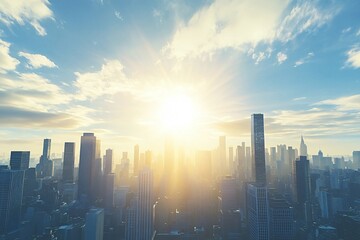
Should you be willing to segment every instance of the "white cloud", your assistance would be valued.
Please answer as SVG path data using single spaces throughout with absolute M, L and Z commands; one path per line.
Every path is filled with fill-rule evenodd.
M 116 18 L 122 21 L 124 20 L 120 12 L 119 11 L 115 11 L 114 13 Z
M 11 56 L 10 57 L 9 49 L 11 44 L 0 39 L 0 73 L 4 73 L 10 70 L 15 70 L 17 65 L 19 64 L 19 61 Z
M 54 84 L 47 79 L 37 74 L 33 73 L 25 73 L 19 74 L 16 78 L 0 77 L 0 106 L 28 109 L 40 111 L 46 111 L 52 109 L 54 106 L 68 103 L 72 99 L 71 95 L 64 93 L 60 87 Z
M 206 57 L 210 56 L 218 50 L 229 48 L 246 51 L 247 52 L 249 47 L 255 47 L 260 43 L 271 43 L 275 40 L 286 42 L 292 40 L 301 33 L 314 31 L 331 20 L 338 11 L 338 9 L 333 7 L 323 7 L 317 6 L 317 2 L 301 1 L 293 7 L 289 8 L 290 1 L 284 0 L 265 1 L 259 0 L 216 0 L 210 4 L 200 9 L 191 17 L 189 21 L 180 23 L 171 41 L 164 47 L 164 51 L 170 57 L 181 59 L 188 57 Z M 252 58 L 263 60 L 260 53 Z
M 277 60 L 279 64 L 281 64 L 287 60 L 287 55 L 285 53 L 279 52 L 277 54 Z
M 28 23 L 32 25 L 39 35 L 43 36 L 47 34 L 46 33 L 45 29 L 40 25 L 40 21 L 53 17 L 53 14 L 49 7 L 51 3 L 47 0 L 0 0 L 0 21 L 1 21 L 8 25 L 14 24 L 15 22 L 21 25 Z
M 336 8 L 320 7 L 316 5 L 317 1 L 300 1 L 300 3 L 291 9 L 290 13 L 284 18 L 277 31 L 277 38 L 281 41 L 286 42 L 292 40 L 297 37 L 301 33 L 309 31 L 309 32 L 313 31 L 327 23 L 336 15 L 339 10 Z
M 28 68 L 39 69 L 37 68 L 46 67 L 53 68 L 57 67 L 57 65 L 46 57 L 46 56 L 39 54 L 32 54 L 24 52 L 19 52 L 19 56 L 26 58 L 28 61 Z
M 87 100 L 85 99 L 93 100 L 103 95 L 111 95 L 117 93 L 121 91 L 128 91 L 130 83 L 123 71 L 123 66 L 120 61 L 116 60 L 107 60 L 102 66 L 99 71 L 82 73 L 78 72 L 75 73 L 76 77 L 76 80 L 74 84 L 78 89 L 78 93 L 77 98 L 81 100 Z
M 310 59 L 314 57 L 314 53 L 313 52 L 309 52 L 306 56 L 300 59 L 295 62 L 294 67 L 297 67 L 302 65 L 310 61 Z
M 262 41 L 272 41 L 282 13 L 287 6 L 289 1 L 277 0 L 272 1 L 252 0 L 215 0 L 212 4 L 201 9 L 193 15 L 189 21 L 180 25 L 174 35 L 170 43 L 165 47 L 165 51 L 172 57 L 182 59 L 186 57 L 200 57 L 203 55 L 210 55 L 217 50 L 228 48 L 242 49 L 245 44 L 250 44 L 255 45 Z
M 295 101 L 299 101 L 307 99 L 306 97 L 296 97 L 298 98 L 294 98 L 291 100 Z
M 360 49 L 359 47 L 355 47 L 353 48 L 347 52 L 347 58 L 348 56 L 347 62 L 351 67 L 356 68 L 360 68 Z
M 261 52 L 257 53 L 253 53 L 252 55 L 252 59 L 255 60 L 255 64 L 258 64 L 266 58 L 265 53 L 266 52 Z
M 354 110 L 358 112 L 359 110 L 360 112 L 360 94 L 356 94 L 358 95 L 354 95 L 342 97 L 334 99 L 330 99 L 326 100 L 316 103 L 316 105 L 331 105 L 335 106 L 337 110 L 344 111 L 350 111 Z

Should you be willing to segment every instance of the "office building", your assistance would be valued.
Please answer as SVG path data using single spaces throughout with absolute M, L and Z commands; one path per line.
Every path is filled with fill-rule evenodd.
M 135 145 L 134 148 L 134 162 L 133 175 L 137 176 L 138 175 L 139 167 L 140 156 L 139 145 Z
M 80 153 L 79 171 L 78 180 L 78 200 L 90 200 L 90 196 L 93 194 L 94 189 L 92 185 L 94 176 L 93 175 L 93 170 L 95 163 L 96 142 L 96 138 L 93 133 L 84 133 L 81 138 Z
M 246 204 L 248 224 L 249 236 L 249 240 L 266 240 L 270 239 L 269 218 L 269 208 L 268 191 L 266 187 L 261 183 L 248 183 L 247 186 L 247 199 Z
M 292 206 L 281 196 L 271 196 L 269 199 L 269 217 L 270 223 L 269 221 L 270 231 L 270 240 L 290 240 L 294 239 L 295 230 L 294 215 L 294 210 Z
M 306 156 L 308 155 L 307 150 L 307 146 L 304 141 L 303 136 L 301 136 L 300 151 L 300 156 Z
M 266 177 L 265 158 L 265 154 L 264 131 L 264 121 L 263 114 L 253 114 L 251 118 L 251 138 L 252 160 L 253 158 L 252 163 L 253 179 L 258 183 L 266 184 Z
M 300 218 L 308 224 L 312 222 L 311 210 L 310 203 L 311 205 L 311 200 L 310 177 L 310 170 L 309 161 L 306 156 L 300 156 L 295 162 L 294 181 L 295 193 L 294 199 L 298 206 L 300 214 Z
M 126 210 L 126 219 L 125 236 L 125 240 L 136 240 L 137 216 L 137 199 L 132 199 L 130 202 L 130 203 Z
M 355 169 L 359 169 L 360 167 L 360 151 L 353 151 L 353 168 Z
M 51 145 L 51 139 L 44 139 L 43 142 L 43 153 L 41 157 L 40 156 L 40 161 L 37 165 L 36 167 L 37 177 L 41 178 L 54 176 L 53 175 L 53 163 L 51 159 L 50 161 Z
M 90 240 L 101 240 L 103 239 L 104 229 L 104 210 L 102 209 L 90 209 L 88 213 L 86 214 L 85 225 L 85 231 L 84 229 L 85 238 L 83 239 Z
M 21 218 L 21 208 L 23 196 L 24 178 L 25 170 L 10 170 L 5 168 L 1 168 L 0 171 L 0 235 L 16 230 L 19 226 Z
M 228 166 L 226 154 L 226 136 L 220 136 L 219 138 L 218 155 L 217 164 L 215 165 L 217 168 L 217 174 L 218 176 L 222 176 L 226 175 L 226 172 L 228 168 Z
M 29 168 L 30 152 L 31 151 L 11 151 L 10 162 L 11 171 L 12 170 L 25 170 Z
M 74 182 L 74 172 L 75 152 L 75 143 L 73 142 L 65 142 L 64 149 L 63 165 L 63 169 L 62 180 L 67 183 L 71 183 Z
M 103 170 L 105 177 L 108 174 L 112 173 L 113 169 L 112 171 L 113 163 L 113 151 L 112 149 L 108 149 L 107 148 L 106 153 L 103 158 Z
M 144 169 L 140 171 L 139 175 L 138 192 L 137 220 L 136 235 L 136 240 L 148 240 L 152 238 L 154 232 L 153 223 L 153 205 L 154 207 L 153 198 L 153 173 L 149 168 L 145 167 Z
M 115 174 L 111 173 L 105 175 L 105 193 L 104 197 L 105 207 L 107 209 L 112 209 L 114 205 L 114 190 L 115 178 Z

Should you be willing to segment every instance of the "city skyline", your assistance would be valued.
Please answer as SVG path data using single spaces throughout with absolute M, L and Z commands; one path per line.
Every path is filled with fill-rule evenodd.
M 298 148 L 300 136 L 304 136 L 310 156 L 321 150 L 327 155 L 351 155 L 353 150 L 357 150 L 360 137 L 359 113 L 360 107 L 360 47 L 359 2 L 354 0 L 342 1 L 242 1 L 223 0 L 207 1 L 118 1 L 106 0 L 49 2 L 45 0 L 24 1 L 5 0 L 0 3 L 0 157 L 9 158 L 12 150 L 31 151 L 31 157 L 41 156 L 41 141 L 45 138 L 52 139 L 52 153 L 62 154 L 65 142 L 75 142 L 77 160 L 79 156 L 80 137 L 83 132 L 94 132 L 102 141 L 102 152 L 109 148 L 120 154 L 138 144 L 144 149 L 161 149 L 168 133 L 174 134 L 185 148 L 210 149 L 217 145 L 218 136 L 227 136 L 227 145 L 234 147 L 243 141 L 250 145 L 250 114 L 260 112 L 265 114 L 265 148 L 285 144 Z

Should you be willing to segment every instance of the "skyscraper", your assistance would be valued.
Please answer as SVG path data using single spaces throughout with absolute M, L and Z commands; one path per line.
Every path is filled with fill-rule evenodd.
M 125 236 L 125 240 L 136 240 L 136 230 L 137 224 L 136 226 L 137 220 L 137 200 L 136 198 L 131 200 L 129 205 L 126 210 L 126 219 Z
M 300 151 L 300 156 L 307 156 L 307 146 L 304 141 L 303 136 L 301 136 Z
M 42 153 L 43 160 L 50 160 L 51 144 L 51 139 L 44 139 L 43 144 L 43 155 Z
M 264 123 L 263 114 L 253 114 L 251 120 L 251 138 L 252 160 L 252 168 L 253 176 L 254 180 L 258 183 L 266 184 L 266 177 L 265 158 L 265 154 L 264 131 Z
M 138 175 L 139 167 L 140 154 L 139 149 L 139 145 L 135 145 L 134 148 L 134 165 L 133 174 L 137 176 Z
M 20 222 L 21 212 L 22 199 L 23 195 L 24 177 L 25 170 L 18 170 L 0 169 L 0 231 L 0 235 L 17 229 Z
M 102 209 L 90 209 L 90 211 L 86 214 L 85 225 L 85 239 L 88 240 L 101 240 L 103 239 L 104 225 L 104 210 Z
M 269 197 L 269 212 L 270 240 L 285 240 L 294 239 L 295 228 L 294 221 L 294 211 L 292 206 L 281 196 L 275 196 Z
M 11 151 L 10 162 L 11 171 L 12 170 L 25 170 L 29 168 L 30 152 L 31 151 Z
M 51 177 L 53 174 L 53 163 L 50 159 L 51 143 L 51 139 L 44 139 L 43 142 L 43 153 L 41 157 L 40 156 L 40 160 L 39 164 L 36 165 L 37 176 L 42 178 L 45 177 Z
M 63 171 L 63 176 L 62 178 L 64 182 L 68 182 L 69 183 L 74 182 L 74 172 L 75 152 L 75 143 L 73 142 L 65 142 L 64 149 Z
M 107 148 L 106 153 L 104 156 L 104 160 L 103 158 L 104 164 L 104 175 L 106 176 L 108 174 L 112 173 L 113 159 L 113 151 L 112 149 L 108 149 Z
M 138 194 L 137 220 L 136 235 L 136 240 L 147 240 L 152 239 L 153 233 L 154 232 L 153 227 L 153 174 L 151 170 L 147 167 L 139 172 Z
M 218 171 L 219 171 L 220 176 L 222 176 L 226 174 L 226 171 L 228 167 L 226 156 L 226 136 L 220 136 L 219 138 L 218 155 L 218 162 L 216 166 Z
M 310 223 L 312 219 L 311 215 L 310 200 L 311 195 L 310 186 L 310 172 L 309 161 L 306 156 L 300 156 L 295 162 L 295 167 L 294 182 L 295 190 L 294 195 L 295 193 L 294 199 L 297 204 L 301 214 L 300 215 L 301 219 L 305 221 L 306 223 Z
M 105 179 L 105 193 L 104 198 L 105 208 L 110 209 L 112 209 L 114 204 L 114 190 L 115 178 L 115 174 L 111 173 L 104 175 Z
M 228 171 L 231 176 L 233 174 L 235 169 L 234 168 L 234 156 L 233 149 L 234 151 L 233 147 L 229 147 L 229 163 L 228 165 L 229 171 Z
M 249 240 L 267 240 L 270 238 L 269 223 L 270 219 L 269 218 L 269 208 L 268 191 L 266 187 L 261 183 L 251 183 L 247 185 L 247 199 L 246 203 L 247 207 L 247 213 L 249 233 Z
M 355 169 L 359 169 L 360 167 L 360 151 L 353 151 L 353 168 Z
M 84 133 L 81 138 L 80 155 L 79 169 L 78 184 L 78 199 L 81 200 L 81 199 L 88 200 L 90 196 L 94 190 L 92 184 L 94 180 L 92 178 L 95 176 L 92 176 L 94 164 L 95 164 L 96 141 L 96 138 L 93 133 Z

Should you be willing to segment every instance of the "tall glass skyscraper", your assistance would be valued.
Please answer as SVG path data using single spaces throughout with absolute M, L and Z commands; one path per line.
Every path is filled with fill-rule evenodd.
M 64 149 L 64 153 L 63 172 L 63 181 L 66 182 L 74 182 L 74 171 L 75 151 L 75 143 L 73 142 L 65 142 Z
M 31 151 L 11 151 L 10 162 L 11 170 L 25 170 L 29 168 L 30 152 Z
M 94 189 L 92 185 L 93 181 L 92 177 L 93 169 L 95 163 L 96 143 L 96 138 L 93 133 L 84 133 L 81 138 L 80 155 L 79 169 L 78 182 L 78 199 L 80 200 L 84 199 L 90 200 L 90 198 Z
M 47 177 L 51 177 L 53 174 L 53 163 L 50 159 L 51 145 L 51 139 L 44 139 L 43 144 L 43 153 L 41 157 L 40 158 L 40 162 L 36 165 L 37 176 L 41 178 Z
M 269 210 L 268 189 L 261 183 L 251 183 L 247 185 L 247 202 L 246 200 L 247 208 L 247 213 L 249 233 L 249 240 L 270 240 L 269 217 Z
M 265 158 L 265 154 L 264 131 L 264 121 L 263 114 L 253 114 L 251 118 L 251 137 L 252 159 L 252 167 L 253 177 L 256 182 L 266 184 L 266 175 Z
M 0 235 L 14 230 L 18 228 L 20 222 L 21 216 L 21 208 L 23 195 L 24 179 L 24 175 L 25 171 L 19 170 L 0 169 L 0 231 Z
M 148 167 L 144 167 L 139 173 L 138 197 L 137 220 L 136 236 L 136 240 L 145 240 L 152 239 L 154 231 L 153 224 L 153 173 Z

